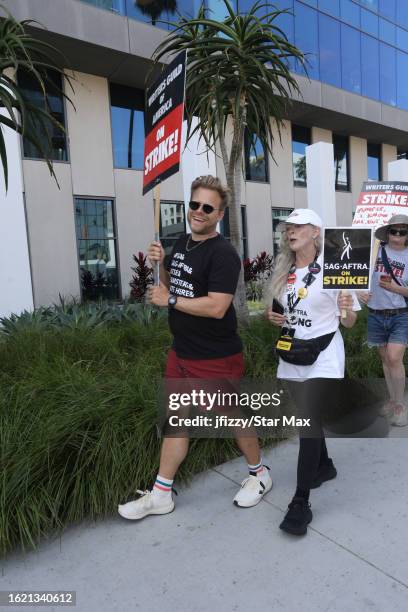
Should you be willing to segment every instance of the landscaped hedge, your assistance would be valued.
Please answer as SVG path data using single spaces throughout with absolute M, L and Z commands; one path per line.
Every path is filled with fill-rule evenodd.
M 160 443 L 156 433 L 157 387 L 162 376 L 166 353 L 171 341 L 165 317 L 141 306 L 118 307 L 84 307 L 75 306 L 42 311 L 4 322 L 0 337 L 0 551 L 2 555 L 16 546 L 34 546 L 40 538 L 74 521 L 105 516 L 116 512 L 117 504 L 133 496 L 137 488 L 148 488 L 157 471 Z M 242 330 L 248 376 L 256 378 L 272 377 L 276 372 L 276 362 L 271 349 L 276 332 L 265 319 L 252 317 L 248 327 Z M 178 478 L 184 480 L 196 473 L 236 455 L 235 443 L 230 440 L 193 440 L 188 458 L 182 466 Z M 375 354 L 364 347 L 365 324 L 364 315 L 354 330 L 346 333 L 349 376 L 381 376 L 381 366 Z

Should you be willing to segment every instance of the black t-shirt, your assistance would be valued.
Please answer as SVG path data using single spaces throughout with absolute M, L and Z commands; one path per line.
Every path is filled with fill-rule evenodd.
M 189 252 L 186 247 L 189 236 L 184 234 L 175 244 L 167 267 L 170 275 L 170 293 L 184 298 L 195 298 L 207 296 L 209 292 L 235 294 L 241 266 L 240 259 L 236 251 L 228 241 L 220 235 L 201 242 L 189 241 Z M 219 319 L 190 315 L 174 309 L 169 309 L 169 325 L 174 338 L 173 347 L 179 357 L 189 359 L 211 359 L 229 356 L 242 351 L 242 344 L 237 332 L 237 322 L 235 310 L 232 302 L 223 318 Z

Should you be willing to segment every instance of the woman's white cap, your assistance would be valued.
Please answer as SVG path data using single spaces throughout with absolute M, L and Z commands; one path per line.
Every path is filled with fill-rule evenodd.
M 295 224 L 299 225 L 310 224 L 321 228 L 323 225 L 322 221 L 319 215 L 314 211 L 310 209 L 303 208 L 299 208 L 294 210 L 288 217 L 286 220 L 281 222 L 277 227 L 277 231 L 284 231 L 286 228 L 286 224 Z

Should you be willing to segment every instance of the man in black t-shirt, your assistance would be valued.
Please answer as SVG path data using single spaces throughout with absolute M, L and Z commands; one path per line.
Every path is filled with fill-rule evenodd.
M 148 255 L 152 263 L 160 262 L 160 286 L 149 289 L 149 300 L 157 306 L 168 308 L 170 328 L 174 338 L 167 360 L 165 379 L 196 379 L 220 381 L 220 387 L 224 379 L 240 380 L 244 372 L 242 344 L 237 332 L 237 322 L 233 302 L 241 267 L 240 258 L 230 243 L 217 233 L 216 226 L 223 217 L 228 200 L 228 191 L 215 176 L 202 176 L 192 182 L 188 216 L 191 234 L 180 237 L 174 247 L 167 267 L 164 266 L 164 251 L 159 242 L 150 244 Z M 143 493 L 139 499 L 119 506 L 119 513 L 126 519 L 139 519 L 149 514 L 166 514 L 174 509 L 172 486 L 177 471 L 188 452 L 189 441 L 187 437 L 165 437 L 162 445 L 159 471 L 152 490 Z M 249 476 L 245 478 L 234 500 L 234 504 L 241 507 L 255 506 L 272 487 L 272 482 L 267 469 L 263 464 L 256 434 L 237 438 L 237 443 L 248 462 Z

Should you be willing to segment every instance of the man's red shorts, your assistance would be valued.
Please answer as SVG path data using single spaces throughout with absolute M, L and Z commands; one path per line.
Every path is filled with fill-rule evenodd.
M 166 396 L 165 405 L 169 406 L 171 397 L 203 392 L 213 396 L 217 393 L 226 394 L 234 398 L 239 391 L 239 382 L 244 373 L 244 362 L 242 353 L 222 358 L 199 360 L 178 358 L 174 350 L 170 350 L 168 356 L 164 375 Z M 207 395 L 197 404 L 192 403 L 184 409 L 184 415 L 189 416 L 200 413 L 211 414 L 207 412 L 219 414 L 230 413 L 236 410 L 236 399 L 228 400 L 226 404 L 217 396 L 217 401 L 210 408 L 208 402 Z M 177 427 L 173 428 L 165 424 L 164 435 L 172 437 L 184 436 L 192 433 L 191 430 Z M 167 408 L 166 417 L 171 413 Z
M 171 349 L 168 354 L 164 377 L 167 378 L 190 378 L 213 379 L 241 379 L 244 373 L 244 362 L 242 352 L 236 354 L 231 356 L 221 358 L 200 360 L 185 359 L 177 357 L 175 351 Z

